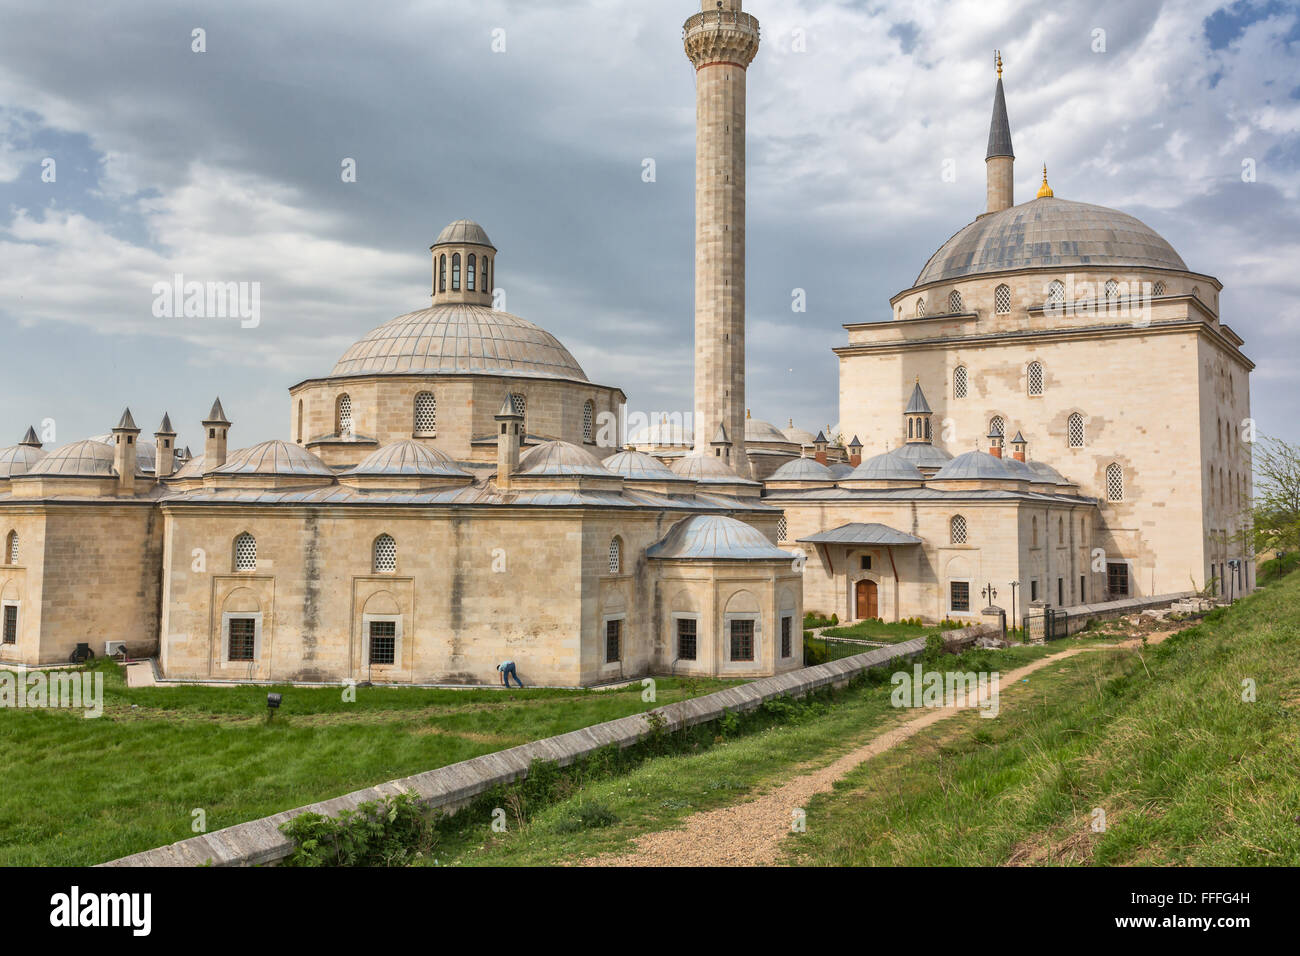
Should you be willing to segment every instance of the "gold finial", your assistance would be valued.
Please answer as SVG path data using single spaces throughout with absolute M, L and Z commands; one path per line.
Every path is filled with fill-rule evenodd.
M 915 376 L 914 384 L 918 384 L 919 386 L 919 374 Z
M 1000 50 L 995 51 L 995 56 L 997 75 L 1000 80 L 1002 77 L 1002 59 L 1000 54 Z
M 1043 182 L 1037 194 L 1037 198 L 1049 198 L 1054 197 L 1054 193 L 1048 182 L 1046 165 L 1044 163 L 1043 170 Z
M 752 413 L 750 409 L 746 409 L 746 418 L 747 420 L 752 418 Z

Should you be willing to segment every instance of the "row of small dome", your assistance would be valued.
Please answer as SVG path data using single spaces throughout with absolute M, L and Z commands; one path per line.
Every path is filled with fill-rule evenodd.
M 112 435 L 99 436 L 73 442 L 53 452 L 45 452 L 33 429 L 29 429 L 23 441 L 16 445 L 0 449 L 0 480 L 27 475 L 57 477 L 107 477 L 116 475 Z M 142 440 L 136 443 L 136 477 L 153 476 L 156 464 L 156 447 L 153 442 Z M 188 460 L 188 451 L 177 451 L 176 460 L 181 463 Z
M 829 466 L 810 458 L 800 458 L 786 463 L 769 477 L 768 482 L 904 481 L 908 482 L 960 480 L 1024 481 L 1065 485 L 1070 483 L 1058 471 L 1045 463 L 1000 457 L 977 450 L 953 458 L 942 450 L 928 443 L 911 443 L 865 460 L 855 468 L 844 471 L 844 466 Z M 928 480 L 922 472 L 922 468 L 934 472 Z
M 829 426 L 820 436 L 794 425 L 791 419 L 787 428 L 782 429 L 768 422 L 746 417 L 744 439 L 746 444 L 787 444 L 802 447 L 812 447 L 821 442 L 834 446 L 833 436 L 839 433 L 838 426 Z M 678 422 L 672 422 L 665 416 L 662 421 L 642 427 L 629 435 L 628 442 L 635 447 L 654 447 L 665 448 L 694 446 L 693 432 Z

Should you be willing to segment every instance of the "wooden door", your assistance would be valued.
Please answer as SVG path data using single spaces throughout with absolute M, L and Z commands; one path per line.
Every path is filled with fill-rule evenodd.
M 860 620 L 865 619 L 873 619 L 879 616 L 878 603 L 878 590 L 877 585 L 874 581 L 862 580 L 856 584 L 856 618 Z

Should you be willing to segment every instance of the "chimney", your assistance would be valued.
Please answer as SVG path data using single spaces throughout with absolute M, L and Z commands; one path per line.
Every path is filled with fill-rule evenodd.
M 29 426 L 24 438 L 19 442 L 19 446 L 24 446 L 34 448 L 38 450 L 42 448 L 43 444 L 36 433 L 34 427 Z
M 729 465 L 731 465 L 731 456 L 732 444 L 725 427 L 725 423 L 719 422 L 717 429 L 713 438 L 710 444 L 714 451 L 715 457 L 722 458 Z
M 210 472 L 225 464 L 227 455 L 227 436 L 230 425 L 218 397 L 214 402 L 208 417 L 203 423 L 205 438 L 205 460 L 202 467 L 205 472 Z
M 814 457 L 817 462 L 825 466 L 828 461 L 827 450 L 829 442 L 825 435 L 824 431 L 819 431 L 814 441 L 814 448 L 815 452 Z
M 1018 431 L 1016 435 L 1011 442 L 1014 459 L 1021 462 L 1026 462 L 1027 458 L 1027 442 L 1024 438 L 1022 433 Z
M 862 458 L 862 445 L 857 436 L 855 435 L 849 446 L 850 454 L 849 464 L 855 468 L 861 464 Z
M 135 475 L 137 466 L 136 443 L 140 430 L 135 423 L 128 407 L 124 412 L 118 424 L 112 431 L 114 442 L 114 464 L 118 477 L 118 492 L 122 495 L 133 495 L 135 490 Z
M 175 442 L 176 434 L 170 421 L 169 414 L 165 413 L 158 430 L 155 434 L 156 447 L 155 468 L 155 479 L 160 481 L 171 476 L 175 469 Z
M 524 417 L 515 410 L 508 394 L 494 420 L 498 423 L 497 446 L 497 486 L 500 491 L 510 490 L 512 476 L 518 469 Z

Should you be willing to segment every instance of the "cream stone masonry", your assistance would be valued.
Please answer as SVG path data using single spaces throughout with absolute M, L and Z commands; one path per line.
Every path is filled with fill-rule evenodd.
M 743 478 L 752 474 L 745 448 L 745 230 L 746 88 L 748 67 L 757 53 L 760 39 L 758 20 L 742 12 L 740 0 L 703 1 L 703 12 L 688 19 L 684 27 L 685 52 L 697 70 L 697 96 L 695 343 L 695 450 L 702 453 L 720 423 L 733 443 L 733 466 Z

